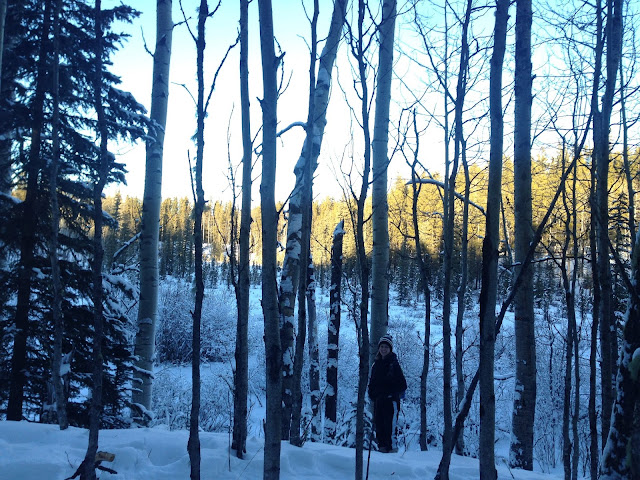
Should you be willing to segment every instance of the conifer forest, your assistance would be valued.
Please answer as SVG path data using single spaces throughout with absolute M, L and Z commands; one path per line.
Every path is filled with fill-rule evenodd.
M 264 442 L 264 479 L 279 479 L 281 443 L 321 442 L 352 448 L 356 480 L 368 479 L 373 420 L 367 384 L 380 337 L 390 334 L 408 383 L 398 423 L 399 440 L 406 450 L 442 452 L 436 479 L 447 480 L 453 454 L 478 458 L 478 479 L 497 480 L 496 464 L 504 462 L 512 469 L 561 472 L 565 479 L 640 479 L 640 236 L 635 205 L 640 187 L 640 3 L 633 0 L 161 0 L 0 0 L 0 421 L 27 421 L 87 429 L 87 453 L 77 472 L 82 479 L 97 479 L 101 430 L 159 426 L 188 431 L 190 480 L 201 479 L 200 432 L 229 432 L 231 455 L 245 459 L 248 437 Z M 131 65 L 147 63 L 143 79 Z M 181 188 L 178 171 L 189 175 Z

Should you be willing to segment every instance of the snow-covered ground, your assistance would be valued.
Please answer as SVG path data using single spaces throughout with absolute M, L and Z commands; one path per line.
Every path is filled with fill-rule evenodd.
M 0 426 L 0 478 L 4 480 L 61 480 L 73 474 L 84 457 L 88 439 L 88 431 L 72 427 L 62 432 L 57 426 L 22 422 L 1 421 Z M 161 427 L 150 429 L 105 430 L 100 432 L 99 450 L 115 453 L 115 461 L 103 464 L 114 470 L 118 474 L 100 473 L 99 478 L 106 480 L 189 480 L 189 458 L 186 450 L 188 431 L 171 431 Z M 281 475 L 282 480 L 354 479 L 355 449 L 308 442 L 301 449 L 282 442 Z M 263 441 L 254 437 L 248 440 L 246 460 L 239 460 L 229 453 L 229 436 L 221 433 L 201 433 L 201 476 L 202 480 L 247 479 L 262 479 L 263 457 Z M 369 479 L 433 479 L 441 456 L 440 450 L 401 452 L 393 454 L 371 453 Z M 451 480 L 479 479 L 477 460 L 453 455 L 450 473 Z M 506 465 L 497 465 L 498 479 L 525 480 L 555 480 L 563 477 L 508 469 Z
M 99 449 L 115 453 L 115 462 L 104 464 L 118 474 L 100 473 L 100 479 L 157 480 L 189 480 L 189 458 L 186 450 L 191 389 L 190 367 L 186 361 L 190 339 L 190 296 L 182 294 L 189 288 L 180 282 L 164 282 L 161 297 L 161 339 L 167 339 L 160 347 L 182 348 L 175 362 L 156 365 L 154 391 L 155 428 L 101 431 Z M 202 366 L 201 450 L 202 454 L 202 479 L 261 479 L 263 470 L 264 366 L 263 326 L 260 305 L 260 288 L 252 288 L 250 324 L 250 373 L 248 453 L 243 461 L 229 454 L 228 427 L 233 406 L 231 393 L 235 306 L 229 299 L 232 293 L 224 288 L 207 291 L 203 327 L 203 345 L 215 360 L 205 361 Z M 436 301 L 432 307 L 431 342 L 431 364 L 428 389 L 428 429 L 435 442 L 427 453 L 418 450 L 418 404 L 424 330 L 424 305 L 414 301 L 402 306 L 393 300 L 390 304 L 389 332 L 394 335 L 394 342 L 409 385 L 401 416 L 403 425 L 399 438 L 400 452 L 392 454 L 371 453 L 369 479 L 428 479 L 434 477 L 441 457 L 439 438 L 442 430 L 442 371 L 441 367 L 442 323 L 441 307 Z M 539 393 L 536 426 L 535 473 L 508 469 L 507 464 L 513 388 L 513 346 L 512 315 L 508 315 L 498 339 L 496 369 L 496 466 L 500 480 L 563 479 L 560 446 L 560 390 L 554 385 L 562 380 L 559 353 L 550 352 L 543 334 L 549 329 L 549 341 L 554 340 L 551 329 L 539 328 Z M 87 430 L 75 428 L 62 432 L 54 425 L 0 421 L 0 480 L 62 480 L 73 475 L 85 454 L 88 438 Z M 354 479 L 355 450 L 346 447 L 307 442 L 301 449 L 282 442 L 281 479 Z M 356 397 L 357 345 L 353 321 L 345 310 L 340 338 L 339 423 L 347 432 L 353 401 Z M 477 366 L 477 305 L 471 304 L 465 317 L 465 370 L 468 379 Z M 458 480 L 479 478 L 477 458 L 453 456 L 450 479 Z M 317 300 L 322 372 L 325 368 L 328 301 L 327 292 L 320 292 Z M 476 393 L 470 416 L 466 423 L 465 445 L 472 456 L 478 448 L 479 407 Z M 551 376 L 550 365 L 559 370 Z M 307 403 L 304 415 L 311 415 Z

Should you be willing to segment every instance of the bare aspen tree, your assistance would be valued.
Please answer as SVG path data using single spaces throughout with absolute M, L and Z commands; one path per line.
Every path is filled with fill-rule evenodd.
M 53 18 L 53 49 L 52 80 L 52 157 L 49 167 L 49 186 L 51 217 L 51 230 L 49 240 L 49 250 L 53 296 L 51 310 L 54 327 L 54 343 L 53 347 L 51 380 L 55 397 L 55 406 L 57 421 L 62 431 L 69 427 L 67 412 L 67 400 L 65 394 L 61 372 L 63 352 L 63 338 L 64 334 L 62 314 L 62 298 L 65 291 L 61 281 L 58 254 L 59 239 L 58 237 L 60 217 L 58 198 L 58 175 L 60 163 L 60 96 L 59 85 L 60 53 L 60 19 L 62 0 L 55 0 Z
M 388 322 L 389 282 L 389 244 L 387 182 L 387 172 L 389 163 L 388 152 L 389 114 L 393 73 L 393 57 L 396 15 L 396 0 L 383 0 L 382 5 L 382 20 L 379 26 L 379 51 L 377 80 L 372 149 L 372 226 L 373 230 L 371 304 L 371 334 L 369 352 L 369 363 L 372 364 L 378 350 L 378 340 L 387 332 Z
M 132 401 L 136 421 L 146 425 L 151 418 L 152 387 L 153 383 L 153 363 L 155 348 L 155 328 L 157 320 L 158 294 L 158 250 L 162 179 L 163 151 L 169 93 L 169 79 L 173 24 L 171 12 L 172 8 L 172 0 L 156 0 L 156 44 L 153 59 L 153 72 L 150 119 L 152 124 L 146 146 L 145 182 L 142 211 L 140 251 L 140 287 L 138 317 L 138 329 L 135 348 L 136 363 Z
M 506 36 L 509 4 L 508 0 L 496 0 L 496 6 L 493 50 L 490 69 L 490 111 L 491 133 L 489 172 L 489 183 L 487 193 L 486 227 L 482 250 L 482 285 L 480 297 L 480 366 L 479 370 L 480 392 L 480 437 L 479 441 L 480 475 L 481 480 L 496 480 L 494 441 L 495 437 L 495 403 L 494 380 L 495 339 L 496 335 L 495 314 L 497 296 L 499 236 L 499 225 L 501 190 L 503 142 L 502 79 L 503 63 L 506 46 Z
M 335 439 L 336 431 L 338 390 L 338 374 L 339 340 L 341 316 L 341 310 L 342 258 L 344 230 L 344 220 L 341 220 L 334 229 L 331 253 L 331 281 L 329 289 L 330 313 L 327 328 L 327 358 L 325 408 L 324 433 L 325 439 L 331 443 Z
M 250 123 L 250 112 L 248 58 L 248 8 L 249 0 L 240 0 L 240 82 L 241 104 L 242 139 L 243 146 L 242 203 L 240 225 L 238 279 L 235 289 L 238 310 L 235 357 L 236 365 L 234 380 L 234 403 L 233 444 L 238 458 L 243 458 L 246 447 L 247 426 L 248 364 L 248 330 L 250 275 L 250 247 L 252 164 L 252 145 Z
M 571 191 L 571 202 L 568 201 L 568 176 L 559 186 L 562 190 L 562 200 L 565 214 L 564 223 L 564 240 L 561 261 L 555 260 L 561 274 L 567 312 L 567 326 L 565 358 L 565 377 L 563 405 L 563 459 L 565 478 L 575 480 L 578 474 L 580 443 L 578 435 L 578 426 L 581 407 L 579 345 L 579 338 L 575 299 L 578 277 L 579 240 L 578 235 L 578 212 L 577 199 L 578 171 L 576 164 L 582 155 L 585 142 L 589 134 L 591 122 L 589 116 L 584 127 L 579 126 L 580 96 L 575 97 L 572 132 L 573 136 L 572 157 L 573 173 Z M 566 161 L 566 138 L 561 133 L 562 143 L 561 165 L 564 172 Z M 593 326 L 597 325 L 597 311 L 593 311 Z M 571 408 L 572 375 L 573 377 L 573 412 Z M 574 76 L 576 83 L 576 92 L 580 91 L 578 77 Z M 590 380 L 595 391 L 595 378 Z M 596 432 L 595 437 L 596 449 L 598 444 Z M 592 348 L 595 344 L 597 338 L 592 340 Z M 595 242 L 595 234 L 590 235 L 594 238 L 590 241 Z M 571 244 L 571 252 L 568 251 Z M 595 412 L 595 402 L 593 406 Z
M 306 267 L 302 276 L 300 266 L 303 250 L 303 235 L 307 235 L 302 228 L 304 215 L 310 215 L 311 210 L 312 186 L 313 174 L 316 170 L 326 123 L 326 115 L 329 99 L 332 72 L 345 19 L 348 0 L 338 0 L 334 5 L 329 32 L 318 63 L 318 72 L 315 76 L 316 53 L 315 24 L 312 29 L 312 51 L 310 73 L 309 107 L 306 128 L 306 134 L 301 154 L 295 167 L 296 183 L 289 202 L 289 221 L 287 227 L 287 247 L 281 275 L 279 298 L 282 318 L 281 341 L 283 352 L 283 391 L 293 389 L 293 320 L 295 305 L 295 297 L 300 280 L 306 281 Z M 291 399 L 284 395 L 285 408 L 282 434 L 283 438 L 289 438 L 290 406 Z M 309 218 L 306 225 L 310 225 Z
M 577 200 L 576 196 L 577 186 L 578 169 L 574 167 L 572 182 L 572 218 L 573 220 L 571 234 L 573 245 L 572 251 L 573 257 L 570 285 L 570 289 L 573 297 L 571 308 L 573 308 L 572 319 L 572 332 L 573 336 L 572 340 L 574 361 L 574 401 L 572 419 L 573 451 L 572 452 L 572 480 L 577 480 L 578 473 L 580 452 L 579 431 L 578 427 L 580 418 L 581 400 L 581 394 L 580 387 L 581 383 L 580 374 L 579 336 L 576 317 L 576 301 L 575 297 L 577 290 L 578 266 L 578 227 Z
M 593 285 L 593 293 L 592 320 L 590 336 L 590 354 L 589 361 L 590 369 L 588 410 L 589 414 L 590 436 L 590 476 L 592 480 L 598 480 L 598 469 L 600 454 L 600 450 L 598 438 L 597 387 L 597 364 L 599 359 L 598 352 L 598 334 L 601 311 L 600 307 L 601 301 L 600 278 L 599 271 L 596 259 L 597 243 L 595 209 L 592 207 L 590 211 L 591 227 L 589 230 L 589 245 L 591 253 L 591 274 Z M 590 197 L 591 205 L 595 205 L 596 201 L 595 184 L 596 172 L 593 164 L 590 173 Z
M 442 272 L 444 280 L 443 285 L 443 305 L 442 309 L 443 337 L 442 345 L 443 351 L 443 456 L 442 463 L 448 467 L 443 470 L 448 471 L 449 457 L 453 426 L 452 417 L 452 393 L 451 332 L 451 306 L 453 298 L 453 265 L 456 219 L 455 214 L 455 198 L 461 198 L 465 202 L 462 228 L 463 232 L 462 247 L 460 253 L 462 270 L 458 292 L 458 309 L 456 321 L 456 375 L 457 385 L 456 408 L 460 409 L 460 403 L 464 397 L 465 386 L 462 370 L 464 300 L 466 277 L 465 268 L 468 243 L 466 239 L 466 222 L 468 222 L 468 201 L 456 191 L 456 183 L 461 160 L 466 155 L 464 151 L 463 116 L 465 99 L 469 74 L 469 31 L 473 6 L 472 0 L 464 2 L 465 10 L 463 15 L 458 16 L 461 32 L 460 58 L 456 83 L 455 96 L 449 84 L 450 73 L 449 68 L 451 60 L 449 52 L 450 44 L 449 38 L 448 5 L 444 8 L 444 43 L 441 64 L 436 64 L 427 34 L 416 18 L 416 24 L 420 32 L 424 46 L 428 53 L 432 68 L 435 73 L 442 91 L 444 106 L 443 119 L 441 123 L 445 140 L 444 149 L 445 180 L 442 184 L 443 220 L 443 251 Z M 454 148 L 451 156 L 450 102 L 453 102 L 453 134 Z M 459 454 L 464 450 L 463 436 L 459 435 L 455 446 Z
M 577 479 L 579 447 L 578 428 L 578 417 L 580 410 L 580 397 L 579 352 L 575 297 L 577 278 L 578 243 L 577 230 L 577 214 L 576 197 L 577 171 L 574 169 L 572 188 L 571 208 L 567 200 L 566 187 L 563 191 L 562 199 L 565 212 L 565 235 L 560 266 L 567 310 L 567 335 L 565 357 L 565 378 L 563 408 L 563 458 L 565 478 Z M 572 259 L 571 278 L 569 274 L 568 257 L 570 243 L 572 247 Z M 571 399 L 572 375 L 574 384 L 573 415 L 571 411 Z M 562 162 L 563 170 L 565 163 L 564 142 L 563 141 Z M 573 438 L 569 437 L 571 431 Z
M 610 152 L 609 137 L 611 118 L 621 53 L 623 18 L 622 12 L 623 4 L 622 0 L 609 0 L 605 2 L 606 12 L 602 8 L 601 0 L 597 0 L 595 4 L 598 36 L 603 35 L 597 46 L 592 102 L 594 151 L 592 156 L 596 172 L 595 203 L 596 237 L 598 253 L 597 260 L 600 290 L 600 330 L 601 352 L 602 434 L 603 445 L 608 437 L 614 396 L 614 370 L 617 358 L 617 334 L 613 309 L 613 293 L 611 282 L 608 230 L 609 206 L 608 198 L 609 194 L 609 156 Z M 606 43 L 605 78 L 601 78 L 603 47 L 602 42 Z M 601 102 L 599 101 L 601 80 L 604 84 L 604 91 Z M 606 25 L 603 26 L 603 20 L 606 15 Z
M 201 458 L 199 428 L 199 418 L 201 398 L 200 372 L 201 354 L 201 329 L 202 307 L 204 296 L 203 267 L 203 258 L 202 217 L 205 205 L 203 186 L 204 136 L 204 123 L 206 112 L 204 85 L 204 67 L 205 33 L 206 21 L 209 15 L 208 0 L 201 0 L 198 10 L 197 25 L 197 31 L 195 39 L 197 55 L 197 85 L 196 140 L 195 183 L 192 187 L 194 196 L 194 216 L 195 276 L 195 302 L 194 309 L 191 313 L 192 319 L 192 360 L 191 365 L 192 387 L 191 391 L 192 395 L 189 425 L 189 437 L 187 447 L 190 463 L 190 480 L 199 480 L 201 471 Z
M 470 203 L 471 183 L 466 151 L 466 142 L 462 139 L 461 148 L 461 159 L 464 171 L 465 187 L 461 233 L 460 266 L 461 273 L 457 296 L 457 307 L 455 337 L 456 337 L 455 355 L 456 363 L 456 379 L 457 383 L 456 396 L 456 410 L 459 411 L 465 396 L 465 379 L 463 369 L 464 335 L 464 320 L 468 275 L 468 249 L 469 241 L 468 237 L 469 223 L 469 209 Z M 462 431 L 455 443 L 455 447 L 457 455 L 464 455 L 468 453 L 465 450 L 464 435 Z
M 407 160 L 411 167 L 412 199 L 412 214 L 413 236 L 415 247 L 415 252 L 425 304 L 424 321 L 425 332 L 423 341 L 423 361 L 420 379 L 420 434 L 419 441 L 421 451 L 428 450 L 427 433 L 427 384 L 430 360 L 431 292 L 429 284 L 430 278 L 429 265 L 424 258 L 429 253 L 423 252 L 422 247 L 419 224 L 419 197 L 422 187 L 417 170 L 419 163 L 418 157 L 420 142 L 420 138 L 416 118 L 416 109 L 412 112 L 415 141 L 416 142 L 411 161 Z
M 626 178 L 628 201 L 628 220 L 629 236 L 631 240 L 632 256 L 636 244 L 634 240 L 636 236 L 635 205 L 635 196 L 636 192 L 633 185 L 634 175 L 631 168 L 629 157 L 629 123 L 627 118 L 626 95 L 626 87 L 623 74 L 622 62 L 620 62 L 620 108 L 622 135 L 623 140 L 622 151 L 625 179 Z
M 592 323 L 590 343 L 590 362 L 589 399 L 588 407 L 590 430 L 590 475 L 592 480 L 597 480 L 600 451 L 598 439 L 597 388 L 598 341 L 598 332 L 602 318 L 602 303 L 601 274 L 598 262 L 598 232 L 596 180 L 597 179 L 596 166 L 597 161 L 594 150 L 592 154 L 592 162 L 590 170 L 590 201 L 591 207 L 590 211 L 591 227 L 589 231 L 589 244 L 591 255 L 591 273 L 593 285 L 592 305 Z M 603 27 L 601 7 L 601 2 L 595 2 L 596 13 L 596 26 L 595 33 L 593 83 L 591 95 L 591 107 L 593 119 L 593 134 L 594 138 L 601 129 L 599 116 L 593 114 L 597 109 L 604 43 L 604 38 L 602 32 Z M 608 357 L 607 352 L 603 352 L 603 360 Z M 605 391 L 600 392 L 604 401 Z M 601 438 L 605 435 L 602 431 Z
M 533 236 L 532 221 L 531 176 L 531 116 L 532 94 L 531 33 L 532 17 L 532 0 L 516 0 L 515 73 L 514 189 L 515 219 L 515 263 L 521 265 L 529 250 Z M 522 274 L 522 281 L 514 299 L 515 314 L 516 374 L 511 438 L 510 445 L 510 467 L 533 470 L 534 426 L 536 398 L 536 353 L 533 278 L 533 269 L 529 268 Z
M 461 23 L 461 49 L 454 107 L 454 164 L 449 182 L 448 195 L 448 208 L 444 211 L 448 212 L 449 234 L 451 243 L 450 247 L 453 251 L 453 232 L 455 220 L 455 177 L 457 173 L 459 162 L 463 164 L 465 183 L 465 192 L 463 210 L 460 258 L 461 256 L 461 271 L 460 284 L 458 288 L 458 297 L 455 335 L 456 341 L 455 351 L 457 388 L 456 393 L 456 410 L 459 410 L 464 397 L 463 353 L 463 323 L 467 274 L 468 227 L 469 209 L 470 182 L 466 154 L 466 145 L 463 130 L 463 115 L 469 71 L 469 32 L 473 0 L 468 0 L 466 4 L 465 13 Z M 464 435 L 460 434 L 455 445 L 458 454 L 464 454 Z M 449 422 L 444 428 L 451 436 L 453 427 L 450 414 L 448 419 L 445 411 L 445 421 Z M 443 449 L 451 445 L 443 441 Z
M 263 85 L 264 93 L 261 102 L 263 124 L 261 198 L 262 232 L 262 305 L 264 318 L 266 371 L 266 408 L 264 466 L 263 479 L 268 480 L 278 479 L 280 474 L 280 451 L 282 400 L 281 389 L 282 355 L 279 331 L 278 296 L 276 280 L 277 216 L 275 197 L 277 104 L 277 70 L 280 59 L 275 56 L 272 5 L 271 0 L 259 0 L 259 14 Z
M 282 386 L 283 407 L 282 420 L 282 440 L 290 439 L 292 444 L 300 446 L 300 422 L 302 398 L 301 389 L 301 378 L 304 350 L 306 339 L 306 304 L 305 300 L 309 249 L 310 211 L 309 201 L 312 196 L 312 176 L 308 142 L 305 141 L 302 153 L 295 167 L 296 183 L 289 202 L 289 220 L 287 228 L 287 247 L 281 275 L 280 291 L 281 325 L 281 338 L 283 375 Z M 315 71 L 317 51 L 317 23 L 319 12 L 319 0 L 314 0 L 314 7 L 311 23 L 311 36 L 308 109 L 306 126 L 310 126 L 313 122 L 314 116 L 316 72 Z M 294 318 L 296 295 L 298 295 L 298 326 L 296 335 L 294 325 Z
M 97 177 L 93 187 L 93 255 L 91 261 L 92 283 L 93 320 L 94 326 L 92 348 L 93 352 L 92 365 L 92 378 L 91 399 L 89 417 L 89 434 L 87 450 L 81 466 L 82 478 L 89 480 L 96 480 L 95 459 L 98 447 L 100 423 L 102 414 L 103 402 L 102 396 L 103 390 L 103 362 L 102 345 L 104 337 L 104 327 L 102 269 L 104 250 L 102 242 L 103 218 L 102 199 L 103 191 L 113 164 L 114 157 L 108 152 L 108 129 L 103 102 L 103 41 L 101 0 L 96 0 L 94 11 L 95 45 L 94 60 L 95 69 L 93 79 L 94 106 L 97 116 L 96 135 L 99 140 L 99 155 Z
M 361 125 L 363 137 L 363 167 L 361 173 L 361 184 L 357 194 L 354 187 L 351 188 L 352 196 L 356 204 L 356 212 L 351 212 L 355 241 L 357 265 L 359 276 L 359 303 L 354 314 L 356 325 L 358 352 L 358 375 L 356 409 L 355 460 L 355 480 L 362 480 L 364 473 L 364 466 L 363 462 L 365 434 L 365 408 L 369 371 L 369 335 L 368 320 L 370 291 L 369 287 L 370 269 L 365 247 L 364 235 L 365 215 L 365 206 L 369 184 L 369 177 L 371 173 L 371 135 L 369 126 L 370 116 L 369 106 L 370 102 L 367 80 L 367 74 L 369 66 L 365 55 L 369 44 L 365 41 L 366 29 L 364 23 L 365 15 L 368 10 L 365 0 L 359 0 L 357 12 L 357 29 L 349 28 L 351 53 L 356 63 L 358 79 L 356 83 L 361 87 L 357 94 L 360 101 L 360 117 L 358 121 Z

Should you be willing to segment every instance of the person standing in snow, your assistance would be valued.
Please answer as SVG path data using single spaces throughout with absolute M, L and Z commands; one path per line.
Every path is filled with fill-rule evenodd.
M 374 405 L 374 421 L 378 451 L 385 453 L 397 451 L 396 424 L 400 408 L 400 399 L 407 387 L 406 380 L 393 348 L 393 338 L 388 334 L 381 337 L 378 344 L 378 351 L 372 367 L 368 390 L 368 394 Z

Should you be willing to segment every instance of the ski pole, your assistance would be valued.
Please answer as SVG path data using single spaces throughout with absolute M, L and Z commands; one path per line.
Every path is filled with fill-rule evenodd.
M 374 428 L 375 416 L 375 412 L 377 404 L 378 403 L 374 401 L 374 414 L 372 419 L 369 440 L 368 455 L 367 462 L 366 475 L 365 480 L 368 480 L 369 476 L 369 471 L 370 461 L 372 446 L 372 440 Z

